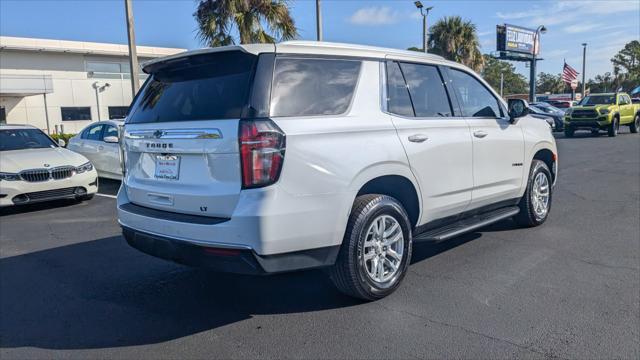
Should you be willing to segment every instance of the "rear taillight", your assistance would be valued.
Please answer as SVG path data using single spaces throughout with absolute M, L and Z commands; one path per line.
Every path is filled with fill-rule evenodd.
M 242 179 L 243 188 L 252 188 L 261 187 L 273 184 L 278 180 L 284 159 L 285 149 L 285 134 L 270 120 L 240 120 L 239 143 L 241 159 Z

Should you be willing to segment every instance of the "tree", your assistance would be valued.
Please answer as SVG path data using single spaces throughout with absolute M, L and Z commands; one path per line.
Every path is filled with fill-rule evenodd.
M 640 41 L 634 40 L 625 45 L 625 47 L 616 54 L 611 60 L 613 67 L 613 72 L 615 79 L 615 88 L 621 87 L 625 89 L 630 89 L 635 86 L 640 82 Z
M 538 76 L 536 84 L 538 94 L 539 93 L 552 93 L 550 94 L 559 93 L 565 93 L 566 84 L 563 82 L 561 74 L 553 75 L 553 74 L 541 72 Z
M 484 67 L 481 74 L 486 81 L 499 93 L 500 87 L 500 75 L 503 74 L 504 78 L 503 89 L 504 95 L 517 94 L 522 94 L 527 93 L 527 80 L 523 75 L 516 73 L 515 67 L 511 64 L 505 61 L 501 61 L 489 55 L 485 54 L 484 56 Z
M 460 16 L 451 16 L 438 20 L 430 29 L 430 33 L 428 45 L 429 52 L 440 55 L 450 60 L 465 64 L 466 65 L 478 72 L 483 68 L 484 61 L 480 48 L 476 27 L 471 21 L 464 21 Z
M 273 43 L 277 41 L 295 39 L 298 34 L 294 21 L 289 12 L 287 0 L 200 0 L 196 12 L 192 15 L 196 18 L 198 25 L 198 37 L 202 43 L 212 47 L 234 44 L 237 38 L 241 44 L 252 43 Z M 263 24 L 267 26 L 268 32 L 264 29 Z M 237 31 L 237 35 L 233 34 Z

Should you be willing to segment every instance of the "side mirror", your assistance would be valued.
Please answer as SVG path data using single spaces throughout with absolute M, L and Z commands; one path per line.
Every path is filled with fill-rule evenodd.
M 108 136 L 104 137 L 103 141 L 107 143 L 118 143 L 119 141 L 118 137 L 116 136 Z
M 512 123 L 518 118 L 525 116 L 529 113 L 529 108 L 528 104 L 525 100 L 519 99 L 508 99 L 508 108 L 509 116 Z
M 60 147 L 66 147 L 66 142 L 62 139 L 58 139 L 58 141 L 57 142 Z

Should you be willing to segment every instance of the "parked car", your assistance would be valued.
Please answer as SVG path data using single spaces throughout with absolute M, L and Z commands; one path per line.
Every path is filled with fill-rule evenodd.
M 90 124 L 75 136 L 70 139 L 67 148 L 73 151 L 81 154 L 88 158 L 94 165 L 100 177 L 108 178 L 118 180 L 122 179 L 122 174 L 120 158 L 119 137 L 119 129 L 124 124 L 123 120 L 108 120 Z
M 0 207 L 33 203 L 38 202 L 68 198 L 82 200 L 90 200 L 98 190 L 98 183 L 97 174 L 91 163 L 83 156 L 63 148 L 65 142 L 61 139 L 59 144 L 55 142 L 41 130 L 30 126 L 16 125 L 1 125 L 0 130 Z
M 565 111 L 559 109 L 553 106 L 543 102 L 539 102 L 537 103 L 533 103 L 528 106 L 532 114 L 540 115 L 545 116 L 551 119 L 552 126 L 555 131 L 563 131 L 563 119 Z
M 577 130 L 589 130 L 594 134 L 598 134 L 600 130 L 606 130 L 610 137 L 616 136 L 620 125 L 625 125 L 629 126 L 632 133 L 637 133 L 640 128 L 640 105 L 632 103 L 628 93 L 614 93 L 592 94 L 582 99 L 578 106 L 573 107 L 566 112 L 564 120 L 565 122 L 565 136 L 572 137 Z
M 430 54 L 353 45 L 297 41 L 277 44 L 229 46 L 187 52 L 146 63 L 143 70 L 151 76 L 134 100 L 124 128 L 125 174 L 117 202 L 119 220 L 127 243 L 141 251 L 168 260 L 231 272 L 260 274 L 326 267 L 335 285 L 346 294 L 368 300 L 379 299 L 395 291 L 408 270 L 414 242 L 445 240 L 510 217 L 523 227 L 542 225 L 549 215 L 558 162 L 554 137 L 546 124 L 527 115 L 526 102 L 517 99 L 510 108 L 488 84 L 469 68 Z
M 553 106 L 560 109 L 567 109 L 571 107 L 576 105 L 577 103 L 576 101 L 568 100 L 546 100 L 545 102 L 552 106 Z

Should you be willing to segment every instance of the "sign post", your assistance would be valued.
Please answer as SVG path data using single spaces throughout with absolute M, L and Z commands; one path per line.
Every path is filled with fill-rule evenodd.
M 570 86 L 572 90 L 572 93 L 571 100 L 575 100 L 575 91 L 577 88 L 578 84 L 578 80 L 576 79 L 575 79 L 571 81 Z

